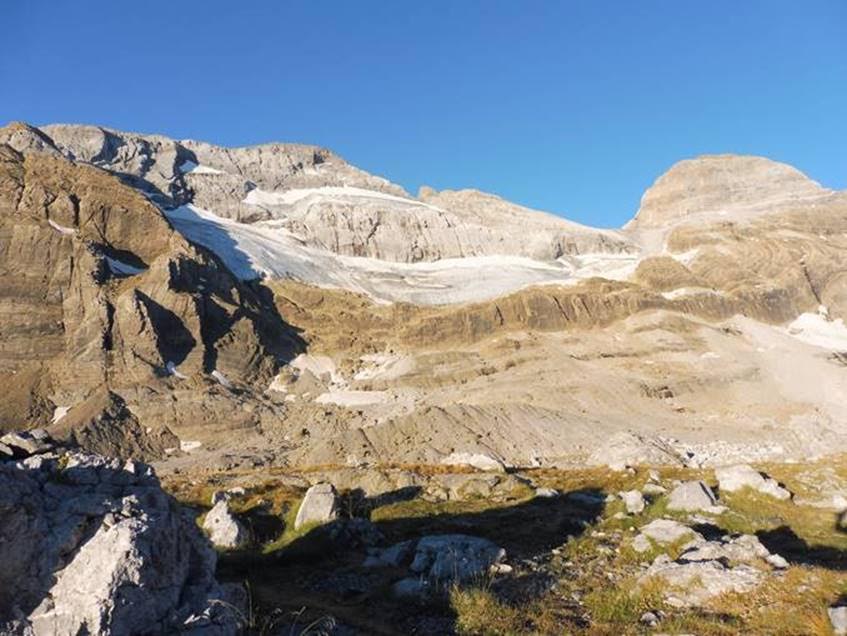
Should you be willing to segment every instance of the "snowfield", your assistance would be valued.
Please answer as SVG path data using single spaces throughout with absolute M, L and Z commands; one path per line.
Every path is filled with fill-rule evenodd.
M 344 256 L 305 245 L 290 233 L 270 224 L 246 224 L 216 216 L 213 212 L 189 204 L 164 212 L 176 229 L 190 240 L 209 248 L 221 258 L 235 275 L 244 280 L 261 278 L 292 279 L 322 287 L 345 289 L 364 294 L 378 301 L 436 305 L 487 300 L 535 284 L 571 284 L 579 280 L 595 276 L 624 280 L 634 271 L 639 257 L 631 254 L 598 253 L 564 257 L 556 261 L 544 262 L 517 256 L 480 256 L 444 259 L 432 262 L 404 263 L 384 261 L 372 258 Z M 378 193 L 382 196 L 396 198 L 413 205 L 421 203 Z M 356 188 L 335 188 L 345 192 Z

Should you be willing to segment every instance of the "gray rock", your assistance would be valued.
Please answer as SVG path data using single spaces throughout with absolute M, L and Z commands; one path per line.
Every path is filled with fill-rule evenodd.
M 727 537 L 717 541 L 695 541 L 683 551 L 678 560 L 682 562 L 692 562 L 718 560 L 737 563 L 744 562 L 751 562 L 757 559 L 766 559 L 771 556 L 769 551 L 764 547 L 755 535 L 744 534 L 733 538 Z
M 499 563 L 505 559 L 506 554 L 504 549 L 485 539 L 461 534 L 433 535 L 422 537 L 416 545 L 414 559 L 410 567 L 410 571 L 435 581 L 451 581 L 464 582 L 487 573 L 491 566 Z
M 249 542 L 249 536 L 246 529 L 230 512 L 227 499 L 220 499 L 207 514 L 204 520 L 203 529 L 207 532 L 212 543 L 217 547 L 225 549 L 237 549 L 245 547 Z
M 641 491 L 643 495 L 652 496 L 659 496 L 665 494 L 668 490 L 662 486 L 658 484 L 652 483 L 648 483 L 643 486 Z
M 791 499 L 791 493 L 786 489 L 781 487 L 777 481 L 762 474 L 745 464 L 731 466 L 716 468 L 715 473 L 721 491 L 730 492 L 736 492 L 745 488 L 749 488 L 781 500 Z
M 828 610 L 828 614 L 832 629 L 835 636 L 847 636 L 847 606 L 829 607 Z
M 645 508 L 645 501 L 641 493 L 642 492 L 635 490 L 617 493 L 618 495 L 624 503 L 628 514 L 640 514 Z
M 639 580 L 643 581 L 652 577 L 660 578 L 667 584 L 666 599 L 669 604 L 682 607 L 703 605 L 716 596 L 730 591 L 742 593 L 749 592 L 761 582 L 763 575 L 761 571 L 747 565 L 742 565 L 732 568 L 726 567 L 718 561 L 679 563 L 671 561 L 665 557 L 665 559 L 658 558 Z
M 424 578 L 420 577 L 406 577 L 393 584 L 391 590 L 393 596 L 400 598 L 422 599 L 429 595 L 432 588 L 431 582 Z
M 46 452 L 53 448 L 54 444 L 48 438 L 36 437 L 29 432 L 10 432 L 0 437 L 0 443 L 12 449 L 16 456 L 23 456 Z
M 770 565 L 776 569 L 784 569 L 788 568 L 790 564 L 785 558 L 778 554 L 770 554 L 765 559 Z
M 405 541 L 383 549 L 372 548 L 368 551 L 368 555 L 363 563 L 363 567 L 399 567 L 405 562 L 410 560 L 413 553 L 414 542 L 410 541 Z
M 672 490 L 670 494 L 667 509 L 673 511 L 698 511 L 703 510 L 715 505 L 717 501 L 712 491 L 704 481 L 690 481 L 684 482 Z
M 642 534 L 638 534 L 632 541 L 632 547 L 636 552 L 641 553 L 647 552 L 653 548 L 652 544 L 650 540 L 646 535 Z
M 318 483 L 308 489 L 298 511 L 295 521 L 295 530 L 307 524 L 320 524 L 327 523 L 336 519 L 338 515 L 338 498 L 336 490 L 330 483 Z
M 190 627 L 192 616 L 206 615 L 206 634 L 236 635 L 239 620 L 225 607 L 214 602 L 224 594 L 214 577 L 216 555 L 191 518 L 185 515 L 161 489 L 153 471 L 141 464 L 70 452 L 64 468 L 51 456 L 34 456 L 25 461 L 0 463 L 0 596 L 0 633 L 69 634 L 179 633 Z
M 690 528 L 676 521 L 667 519 L 656 519 L 641 528 L 641 534 L 658 543 L 663 545 L 673 543 L 684 538 L 702 538 L 700 535 Z

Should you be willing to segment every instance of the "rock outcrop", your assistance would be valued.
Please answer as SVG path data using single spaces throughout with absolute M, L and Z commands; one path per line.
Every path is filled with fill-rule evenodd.
M 320 483 L 312 486 L 308 489 L 298 510 L 295 521 L 295 530 L 307 525 L 323 524 L 333 521 L 338 517 L 338 495 L 332 484 Z
M 171 633 L 191 629 L 198 634 L 236 634 L 240 618 L 225 606 L 229 593 L 214 580 L 215 554 L 191 519 L 164 493 L 151 469 L 144 464 L 75 452 L 55 452 L 53 442 L 45 436 L 33 454 L 21 459 L 0 460 L 0 600 L 0 632 L 11 634 L 114 634 Z

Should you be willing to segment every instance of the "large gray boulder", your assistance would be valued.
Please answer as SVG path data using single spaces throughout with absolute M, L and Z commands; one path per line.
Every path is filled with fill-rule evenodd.
M 684 482 L 672 490 L 669 496 L 667 508 L 672 511 L 687 511 L 691 512 L 696 511 L 707 510 L 718 503 L 712 491 L 706 483 L 702 481 L 690 481 Z
M 413 561 L 409 568 L 411 572 L 434 581 L 453 581 L 464 582 L 487 573 L 490 567 L 501 562 L 506 556 L 505 550 L 487 539 L 459 534 L 433 535 L 422 537 L 417 544 Z
M 204 520 L 203 529 L 207 532 L 212 543 L 217 547 L 225 549 L 238 549 L 246 546 L 249 541 L 249 535 L 246 528 L 231 514 L 226 498 L 218 501 L 207 514 Z
M 828 608 L 828 614 L 832 628 L 833 633 L 837 636 L 847 636 L 847 605 L 843 606 L 836 606 Z
M 781 487 L 777 481 L 760 473 L 750 466 L 745 464 L 716 468 L 715 475 L 719 484 L 719 489 L 723 492 L 737 492 L 745 488 L 750 488 L 754 490 L 781 500 L 791 499 L 791 493 L 786 489 Z
M 198 634 L 236 634 L 238 627 L 236 616 L 216 601 L 229 596 L 214 579 L 215 554 L 191 518 L 162 490 L 151 468 L 140 463 L 72 452 L 66 454 L 46 453 L 0 463 L 0 634 L 130 634 L 175 633 L 189 629 Z
M 301 504 L 295 519 L 295 530 L 310 524 L 324 524 L 335 520 L 338 515 L 338 496 L 334 487 L 327 483 L 318 483 L 308 489 Z

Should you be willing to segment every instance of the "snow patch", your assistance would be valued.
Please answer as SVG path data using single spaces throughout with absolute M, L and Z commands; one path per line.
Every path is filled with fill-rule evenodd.
M 181 379 L 187 379 L 187 376 L 179 372 L 176 365 L 171 361 L 166 362 L 166 370 L 169 375 Z
M 57 223 L 52 220 L 48 220 L 49 225 L 61 234 L 66 235 L 72 235 L 76 234 L 76 229 L 63 226 Z
M 189 453 L 201 447 L 202 443 L 199 441 L 180 441 L 180 450 L 184 452 Z
M 354 380 L 394 380 L 412 371 L 414 367 L 414 359 L 408 356 L 402 356 L 394 354 L 370 354 L 361 357 L 360 361 L 364 363 L 363 367 L 353 376 Z
M 52 423 L 54 424 L 60 421 L 69 411 L 71 407 L 63 406 L 56 406 L 53 413 L 52 419 Z
M 216 370 L 211 373 L 211 375 L 218 383 L 226 388 L 231 389 L 233 385 L 229 381 L 224 374 L 217 370 Z
M 847 327 L 842 319 L 828 320 L 828 311 L 819 311 L 819 313 L 804 313 L 797 317 L 787 328 L 787 333 L 797 339 L 808 344 L 833 351 L 843 352 L 847 350 Z
M 387 391 L 334 390 L 333 390 L 321 394 L 315 398 L 315 402 L 322 404 L 333 404 L 346 407 L 352 407 L 385 403 L 389 400 L 389 396 Z
M 179 171 L 184 174 L 225 174 L 223 171 L 206 166 L 201 165 L 189 160 L 187 160 L 178 167 Z
M 442 465 L 458 465 L 469 466 L 484 471 L 497 471 L 501 472 L 505 470 L 505 466 L 503 462 L 497 458 L 483 453 L 454 452 L 440 460 Z
M 415 200 L 374 190 L 348 186 L 325 186 L 316 188 L 293 189 L 280 192 L 270 192 L 255 188 L 249 191 L 243 202 L 250 205 L 263 205 L 267 206 L 280 205 L 291 205 L 310 197 L 317 197 L 327 199 L 345 199 L 356 198 L 379 199 L 410 205 L 439 209 L 434 206 Z
M 682 287 L 661 294 L 665 299 L 672 300 L 682 297 L 692 295 L 720 295 L 719 293 L 707 288 L 697 287 Z
M 334 362 L 330 357 L 321 355 L 300 354 L 289 363 L 289 366 L 301 373 L 308 371 L 312 373 L 316 378 L 326 381 L 338 386 L 346 384 L 343 377 L 340 375 Z

